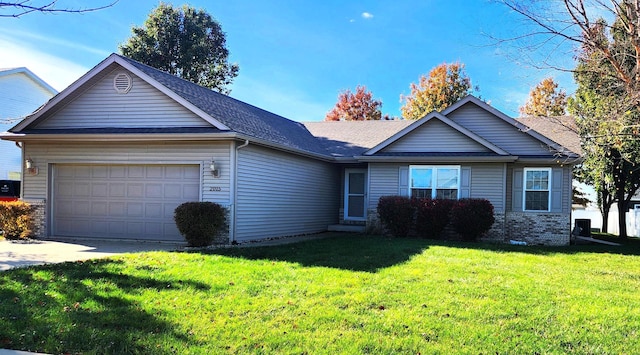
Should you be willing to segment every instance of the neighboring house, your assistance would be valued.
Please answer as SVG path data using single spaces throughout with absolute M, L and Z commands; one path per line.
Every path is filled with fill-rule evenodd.
M 0 133 L 7 131 L 23 118 L 34 111 L 57 93 L 57 91 L 26 68 L 0 69 Z M 20 180 L 21 172 L 21 150 L 12 142 L 0 141 L 0 180 Z
M 330 225 L 347 224 L 361 226 L 377 224 L 376 206 L 380 197 L 387 195 L 428 196 L 440 198 L 486 198 L 495 206 L 496 222 L 488 237 L 502 241 L 516 239 L 538 244 L 569 244 L 571 187 L 571 160 L 578 156 L 470 95 L 440 113 L 434 112 L 417 121 L 321 122 L 301 124 L 157 70 L 114 53 L 1 138 L 21 142 L 30 166 L 23 179 L 24 200 L 40 207 L 40 237 L 130 238 L 181 241 L 172 218 L 175 206 L 186 201 L 213 201 L 229 208 L 229 243 L 326 231 Z

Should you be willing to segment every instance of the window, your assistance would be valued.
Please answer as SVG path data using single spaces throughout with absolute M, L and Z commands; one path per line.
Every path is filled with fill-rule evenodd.
M 421 198 L 446 199 L 458 199 L 459 193 L 459 186 L 460 166 L 410 166 L 410 188 L 412 197 Z
M 551 188 L 550 184 L 551 178 L 551 168 L 524 168 L 524 211 L 550 211 L 550 194 Z

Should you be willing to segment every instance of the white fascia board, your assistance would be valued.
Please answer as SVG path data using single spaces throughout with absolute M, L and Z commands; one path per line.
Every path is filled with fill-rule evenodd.
M 367 162 L 372 163 L 376 162 L 381 163 L 385 162 L 394 163 L 429 163 L 427 162 L 436 163 L 469 163 L 473 162 L 477 163 L 490 162 L 515 162 L 519 158 L 516 156 L 507 155 L 509 156 L 484 156 L 480 157 L 468 156 L 403 156 L 362 156 L 354 157 L 360 162 Z
M 58 141 L 60 142 L 65 141 L 89 142 L 93 141 L 108 142 L 106 141 L 118 142 L 133 141 L 137 142 L 142 141 L 210 141 L 235 139 L 239 136 L 235 133 L 228 133 L 143 133 L 121 134 L 75 134 L 71 133 L 65 134 L 32 134 L 16 133 L 0 134 L 0 139 L 18 142 Z

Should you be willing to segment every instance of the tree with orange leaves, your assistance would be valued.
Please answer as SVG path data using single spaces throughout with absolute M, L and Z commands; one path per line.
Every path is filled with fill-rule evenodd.
M 532 116 L 544 116 L 548 117 L 555 116 L 561 116 L 565 114 L 567 103 L 567 94 L 562 90 L 558 91 L 558 84 L 550 77 L 544 79 L 534 88 L 531 91 L 528 99 L 524 106 L 520 107 L 520 114 Z
M 353 121 L 376 120 L 380 120 L 382 116 L 380 108 L 383 101 L 374 99 L 372 93 L 366 89 L 364 85 L 358 85 L 354 94 L 349 88 L 338 95 L 338 100 L 334 108 L 326 114 L 325 121 Z
M 428 76 L 422 75 L 419 80 L 419 84 L 411 83 L 411 94 L 408 96 L 401 95 L 401 101 L 406 101 L 401 110 L 403 118 L 408 119 L 420 119 L 433 110 L 440 111 L 451 105 L 472 92 L 471 80 L 466 74 L 464 70 L 464 64 L 457 62 L 449 64 L 444 63 L 437 66 L 430 71 Z

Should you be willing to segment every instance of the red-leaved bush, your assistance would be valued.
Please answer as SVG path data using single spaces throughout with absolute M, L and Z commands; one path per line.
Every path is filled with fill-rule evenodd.
M 377 208 L 378 215 L 382 223 L 394 237 L 405 237 L 409 234 L 413 227 L 414 219 L 414 208 L 411 198 L 404 196 L 384 196 L 380 198 Z
M 480 236 L 488 231 L 495 221 L 494 216 L 494 209 L 492 204 L 486 199 L 460 199 L 453 205 L 451 212 L 451 222 L 455 231 L 460 234 L 465 241 L 476 241 Z
M 450 212 L 456 201 L 445 199 L 428 199 L 415 199 L 414 201 L 416 212 L 415 219 L 417 236 L 434 239 L 439 238 L 447 225 L 448 225 Z

